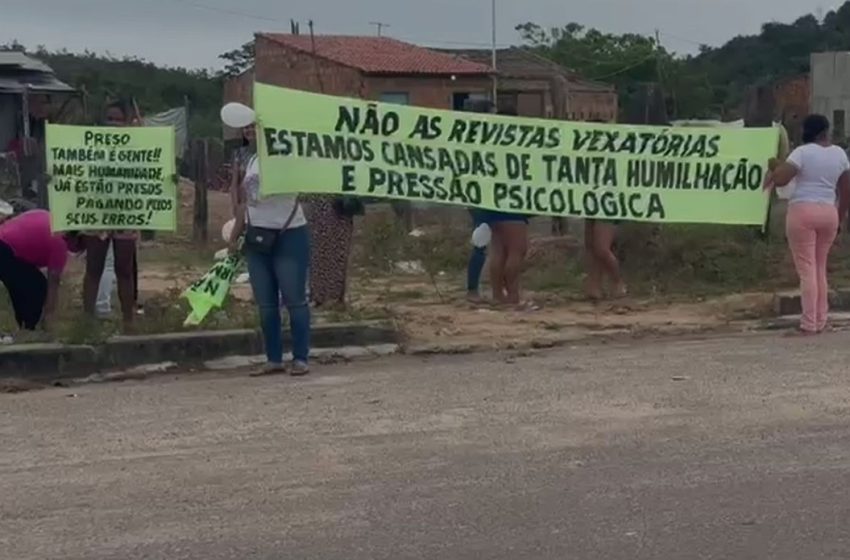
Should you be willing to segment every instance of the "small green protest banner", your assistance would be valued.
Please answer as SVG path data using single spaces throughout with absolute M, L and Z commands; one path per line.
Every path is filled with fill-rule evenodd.
M 190 286 L 184 294 L 191 308 L 191 313 L 183 324 L 187 326 L 201 324 L 212 309 L 221 307 L 230 290 L 233 281 L 241 264 L 241 256 L 231 255 L 215 264 L 202 278 Z
M 46 133 L 47 155 L 47 171 L 51 178 L 49 185 L 49 201 L 53 231 L 96 230 L 146 230 L 175 231 L 177 208 L 175 180 L 174 132 L 172 127 L 90 127 L 48 124 Z
M 302 192 L 389 198 L 460 205 L 513 213 L 632 221 L 761 225 L 766 221 L 769 197 L 761 189 L 769 158 L 777 156 L 779 129 L 676 128 L 582 123 L 434 110 L 322 95 L 256 83 L 254 89 L 263 194 Z

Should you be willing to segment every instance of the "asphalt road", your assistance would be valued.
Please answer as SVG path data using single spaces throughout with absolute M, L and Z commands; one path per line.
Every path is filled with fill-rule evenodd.
M 522 357 L 487 355 L 403 358 L 321 368 L 309 379 L 200 375 L 0 396 L 0 558 L 20 560 L 413 559 L 850 559 L 850 372 L 846 333 L 835 333 L 815 341 L 761 335 L 705 341 L 646 341 L 635 344 L 568 348 Z

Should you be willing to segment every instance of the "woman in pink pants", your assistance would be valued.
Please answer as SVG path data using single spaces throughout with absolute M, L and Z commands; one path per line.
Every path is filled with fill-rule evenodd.
M 771 165 L 772 170 L 765 179 L 766 188 L 787 186 L 794 179 L 796 186 L 790 198 L 786 221 L 786 234 L 800 280 L 802 308 L 802 317 L 799 332 L 805 335 L 821 333 L 827 326 L 828 300 L 827 260 L 841 223 L 845 221 L 850 203 L 850 162 L 844 150 L 830 143 L 830 124 L 826 116 L 810 115 L 803 123 L 803 144 L 792 152 L 785 163 Z

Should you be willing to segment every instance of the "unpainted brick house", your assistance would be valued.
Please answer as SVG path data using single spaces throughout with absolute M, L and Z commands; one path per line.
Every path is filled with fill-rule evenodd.
M 784 78 L 772 83 L 750 87 L 747 91 L 741 107 L 741 113 L 748 126 L 768 126 L 775 122 L 781 122 L 788 132 L 792 145 L 799 145 L 802 140 L 802 123 L 805 118 L 812 110 L 812 85 L 809 73 Z
M 226 102 L 237 101 L 251 105 L 253 81 L 301 90 L 439 109 L 461 109 L 468 98 L 488 98 L 492 87 L 491 71 L 489 66 L 385 37 L 333 36 L 318 36 L 260 33 L 255 36 L 255 67 L 225 82 L 224 97 Z
M 514 47 L 497 50 L 496 57 L 498 101 L 499 108 L 514 109 L 520 116 L 548 118 L 563 120 L 616 122 L 618 115 L 618 97 L 614 86 L 584 79 L 563 67 L 526 49 Z M 492 51 L 484 49 L 442 51 L 485 65 L 492 65 Z
M 809 75 L 799 75 L 782 80 L 774 85 L 774 94 L 775 102 L 774 117 L 785 125 L 794 144 L 799 144 L 802 139 L 802 122 L 811 109 L 811 88 Z
M 308 91 L 441 109 L 461 109 L 468 98 L 491 98 L 493 73 L 491 66 L 491 52 L 484 50 L 440 50 L 428 49 L 386 37 L 322 36 L 260 33 L 255 36 L 255 66 L 225 83 L 224 101 L 237 101 L 251 105 L 253 81 Z M 613 86 L 582 79 L 574 73 L 525 49 L 511 48 L 497 51 L 498 106 L 514 109 L 522 116 L 567 120 L 616 122 L 618 113 L 618 96 Z

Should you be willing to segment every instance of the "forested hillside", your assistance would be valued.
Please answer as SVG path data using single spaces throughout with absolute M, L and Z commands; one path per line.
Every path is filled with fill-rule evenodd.
M 42 48 L 28 49 L 18 43 L 0 46 L 0 50 L 8 49 L 22 50 L 51 66 L 59 78 L 85 93 L 92 113 L 97 114 L 103 106 L 105 101 L 119 97 L 134 97 L 143 113 L 153 113 L 188 103 L 190 108 L 190 128 L 193 134 L 218 136 L 221 132 L 218 117 L 222 96 L 222 78 L 205 70 L 188 70 L 181 68 L 162 68 L 139 58 L 119 58 L 91 53 L 50 52 Z

